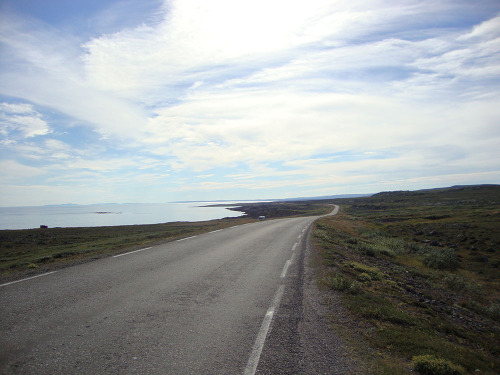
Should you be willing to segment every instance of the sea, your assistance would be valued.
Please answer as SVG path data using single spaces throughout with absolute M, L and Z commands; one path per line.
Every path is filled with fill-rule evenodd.
M 42 224 L 50 228 L 57 227 L 84 227 L 152 224 L 181 221 L 188 221 L 192 222 L 243 216 L 242 212 L 228 210 L 226 207 L 204 207 L 211 204 L 226 204 L 235 206 L 237 202 L 190 202 L 188 203 L 140 203 L 118 204 L 70 205 L 22 207 L 0 207 L 0 230 L 40 228 Z

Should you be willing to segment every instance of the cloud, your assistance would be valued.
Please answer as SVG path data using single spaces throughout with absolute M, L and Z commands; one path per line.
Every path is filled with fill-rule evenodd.
M 115 136 L 137 136 L 147 117 L 136 103 L 102 91 L 87 83 L 81 62 L 81 51 L 77 39 L 39 22 L 32 20 L 28 22 L 12 15 L 2 15 L 0 25 L 0 37 L 4 50 L 0 63 L 2 68 L 0 75 L 0 93 L 5 96 L 21 98 L 41 106 L 51 108 L 81 121 L 104 135 L 111 134 Z
M 245 3 L 226 0 L 202 1 L 167 1 L 139 21 L 135 16 L 120 25 L 122 10 L 134 5 L 128 1 L 107 9 L 91 19 L 104 32 L 69 36 L 42 22 L 8 15 L 1 19 L 0 93 L 2 97 L 3 144 L 19 165 L 34 166 L 46 162 L 42 184 L 80 183 L 87 186 L 93 178 L 109 183 L 105 190 L 113 184 L 134 186 L 139 179 L 165 185 L 165 191 L 193 190 L 221 192 L 250 190 L 273 191 L 319 191 L 331 186 L 376 188 L 377 181 L 384 184 L 424 183 L 440 176 L 495 175 L 498 143 L 500 56 L 498 6 L 485 1 L 474 7 L 466 1 L 431 1 L 396 3 L 392 1 L 341 1 L 313 0 L 305 2 L 260 1 Z M 19 175 L 15 181 L 19 185 L 29 177 Z
M 430 107 L 425 111 L 413 108 L 412 103 L 377 96 L 325 93 L 314 93 L 248 90 L 243 92 L 212 94 L 199 94 L 180 104 L 161 111 L 149 124 L 148 130 L 152 135 L 147 140 L 153 152 L 169 155 L 182 162 L 186 168 L 209 168 L 224 164 L 230 165 L 239 162 L 267 162 L 307 157 L 322 153 L 337 153 L 350 150 L 378 150 L 390 148 L 395 144 L 407 144 L 422 139 L 428 142 L 441 142 L 451 134 L 433 134 L 433 139 L 428 139 L 430 130 L 434 132 L 444 126 L 435 117 L 436 108 Z M 390 119 L 385 115 L 391 113 Z
M 7 136 L 13 136 L 12 131 L 17 131 L 25 138 L 29 138 L 49 134 L 51 131 L 46 121 L 41 118 L 41 114 L 34 110 L 32 105 L 26 104 L 22 104 L 0 103 L 0 126 L 1 124 L 0 134 Z
M 162 100 L 173 100 L 174 95 L 198 82 L 222 82 L 233 76 L 239 77 L 260 72 L 263 67 L 281 65 L 285 62 L 319 51 L 345 45 L 348 40 L 376 34 L 387 28 L 386 24 L 398 21 L 414 12 L 411 7 L 399 6 L 382 1 L 360 4 L 315 0 L 306 2 L 262 1 L 247 3 L 222 0 L 208 2 L 194 1 L 189 2 L 173 1 L 163 21 L 101 36 L 84 43 L 84 54 L 85 71 L 89 81 L 99 89 L 107 90 L 127 96 L 137 95 L 149 105 L 153 105 Z
M 21 164 L 14 160 L 7 160 L 0 160 L 0 168 L 2 171 L 3 176 L 2 180 L 3 182 L 10 181 L 14 181 L 20 178 L 24 178 L 42 175 L 46 172 L 41 169 Z
M 0 111 L 11 114 L 32 114 L 35 112 L 32 105 L 24 103 L 0 103 Z
M 473 27 L 472 31 L 469 32 L 463 35 L 459 38 L 460 40 L 483 39 L 491 40 L 500 37 L 500 15 L 496 15 L 496 16 L 492 18 L 480 23 L 480 24 Z
M 162 0 L 145 0 L 141 1 L 127 0 L 122 0 L 114 2 L 106 2 L 103 8 L 99 9 L 98 12 L 93 14 L 89 17 L 84 17 L 88 28 L 92 33 L 109 34 L 121 30 L 134 28 L 149 22 L 155 23 L 162 15 L 162 10 L 165 6 Z

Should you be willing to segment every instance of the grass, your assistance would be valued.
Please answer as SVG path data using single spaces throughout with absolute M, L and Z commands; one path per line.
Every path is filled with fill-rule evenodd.
M 331 207 L 323 204 L 308 204 L 300 202 L 296 203 L 278 203 L 252 204 L 248 212 L 243 206 L 239 209 L 247 214 L 242 217 L 199 222 L 179 222 L 149 225 L 67 228 L 56 228 L 17 230 L 0 230 L 0 281 L 8 281 L 22 277 L 115 254 L 170 241 L 180 238 L 245 223 L 255 221 L 252 215 L 264 215 L 268 218 L 324 213 L 331 211 Z
M 460 375 L 464 373 L 464 369 L 461 367 L 453 364 L 448 361 L 429 355 L 424 355 L 422 356 L 417 356 L 413 358 L 414 367 L 420 374 L 441 375 Z
M 190 223 L 171 223 L 151 225 L 142 225 L 99 227 L 33 229 L 25 230 L 0 230 L 0 275 L 3 280 L 14 279 L 32 273 L 37 273 L 122 252 L 133 250 L 192 235 L 234 225 L 238 223 L 248 222 L 250 219 L 227 219 Z
M 500 364 L 500 347 L 498 337 L 500 333 L 500 287 L 499 274 L 500 254 L 497 247 L 500 242 L 500 186 L 475 186 L 415 192 L 382 193 L 369 198 L 361 198 L 333 201 L 343 207 L 339 215 L 317 220 L 313 234 L 313 239 L 322 261 L 319 284 L 340 295 L 343 304 L 355 321 L 349 329 L 342 328 L 332 320 L 332 324 L 345 336 L 357 334 L 362 340 L 346 340 L 353 345 L 368 345 L 376 356 L 365 354 L 362 361 L 369 361 L 375 374 L 406 374 L 413 370 L 421 374 L 459 374 L 466 373 L 497 374 Z

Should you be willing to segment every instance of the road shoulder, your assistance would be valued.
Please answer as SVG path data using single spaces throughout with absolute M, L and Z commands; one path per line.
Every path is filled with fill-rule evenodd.
M 333 298 L 329 293 L 320 289 L 317 283 L 317 274 L 320 270 L 312 242 L 308 236 L 307 245 L 305 251 L 303 277 L 302 321 L 299 325 L 299 334 L 305 363 L 307 363 L 308 374 L 330 374 L 334 375 L 357 374 L 357 362 L 352 358 L 346 345 L 338 333 L 331 329 L 330 325 L 332 320 L 341 321 L 347 318 L 345 310 L 338 299 Z
M 321 374 L 340 375 L 357 374 L 358 364 L 353 359 L 341 337 L 330 327 L 332 316 L 332 311 L 341 312 L 336 306 L 340 307 L 340 303 L 330 299 L 327 292 L 319 289 L 316 280 L 315 254 L 310 237 L 310 228 L 302 240 L 301 250 L 295 266 L 291 267 L 287 277 L 285 291 L 281 303 L 273 320 L 257 370 L 257 374 L 292 374 L 317 375 Z

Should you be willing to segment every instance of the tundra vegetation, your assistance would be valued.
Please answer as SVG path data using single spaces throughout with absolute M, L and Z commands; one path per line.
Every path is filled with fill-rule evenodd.
M 431 374 L 498 374 L 500 370 L 500 290 L 499 277 L 500 255 L 500 186 L 485 185 L 409 192 L 394 192 L 380 193 L 368 198 L 347 199 L 331 201 L 341 206 L 341 214 L 317 220 L 313 233 L 313 240 L 317 250 L 318 282 L 325 289 L 330 301 L 337 301 L 330 317 L 332 327 L 341 334 L 354 355 L 359 358 L 367 373 L 382 374 L 406 374 L 410 373 Z M 338 318 L 339 304 L 345 311 L 344 318 Z
M 134 250 L 214 230 L 255 221 L 259 216 L 264 215 L 270 219 L 279 217 L 319 215 L 329 212 L 332 208 L 319 203 L 299 202 L 288 203 L 280 202 L 251 203 L 240 207 L 231 208 L 245 213 L 243 217 L 221 219 L 202 222 L 176 222 L 163 224 L 72 228 L 44 228 L 21 230 L 0 230 L 0 282 L 12 280 L 107 256 Z

